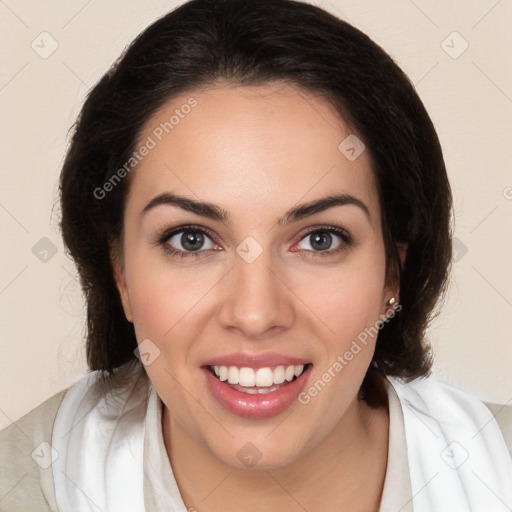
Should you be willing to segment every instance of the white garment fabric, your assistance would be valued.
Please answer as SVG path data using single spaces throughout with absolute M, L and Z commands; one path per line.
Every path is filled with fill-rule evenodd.
M 499 426 L 488 408 L 476 398 L 462 391 L 432 378 L 420 379 L 406 384 L 395 378 L 388 378 L 396 391 L 401 403 L 403 413 L 414 511 L 423 512 L 433 511 L 438 512 L 510 512 L 512 508 L 512 461 Z
M 414 512 L 503 512 L 512 510 L 512 462 L 500 428 L 487 407 L 476 398 L 431 377 L 406 383 L 394 378 L 387 378 L 399 397 L 403 413 L 413 500 Z M 60 512 L 110 512 L 145 511 L 144 488 L 144 449 L 152 446 L 145 437 L 145 421 L 149 402 L 153 415 L 158 399 L 154 387 L 140 376 L 126 385 L 115 397 L 106 394 L 97 379 L 97 371 L 84 376 L 68 390 L 57 413 L 52 436 L 52 445 L 58 455 L 52 466 L 57 504 Z M 186 511 L 173 476 L 166 480 L 172 488 L 172 503 L 162 503 L 153 497 L 158 509 L 176 512 Z M 163 466 L 152 456 L 150 462 L 157 470 Z M 167 453 L 158 453 L 156 458 L 167 457 Z
M 52 434 L 52 446 L 58 456 L 52 466 L 57 505 L 60 512 L 144 512 L 143 473 L 143 454 L 148 388 L 140 378 L 130 383 L 114 396 L 105 394 L 102 384 L 98 382 L 98 372 L 91 372 L 84 376 L 67 391 L 57 413 Z

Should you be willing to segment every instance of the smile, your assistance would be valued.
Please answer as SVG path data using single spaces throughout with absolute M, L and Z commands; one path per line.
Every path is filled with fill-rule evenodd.
M 209 365 L 201 367 L 205 375 L 209 389 L 218 403 L 230 412 L 238 416 L 250 418 L 265 418 L 279 414 L 292 405 L 304 387 L 311 370 L 312 364 L 308 364 L 267 366 L 255 368 L 245 366 Z
M 252 392 L 261 392 L 265 393 L 279 389 L 279 385 L 293 380 L 304 372 L 304 365 L 295 365 L 271 367 L 265 367 L 254 369 L 249 367 L 225 366 L 216 365 L 211 368 L 220 381 L 226 381 L 232 385 L 239 385 L 233 388 L 241 391 Z M 260 388 L 256 390 L 252 388 Z

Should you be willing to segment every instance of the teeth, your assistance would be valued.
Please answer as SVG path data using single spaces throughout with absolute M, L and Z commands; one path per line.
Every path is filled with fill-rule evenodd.
M 285 373 L 285 377 L 287 381 L 292 381 L 295 375 L 294 374 L 295 369 L 294 366 L 288 366 L 286 369 Z
M 241 386 L 248 387 L 253 387 L 255 384 L 255 373 L 253 369 L 248 367 L 244 367 L 239 370 L 239 382 L 238 382 Z
M 280 384 L 284 382 L 285 380 L 285 370 L 283 366 L 278 366 L 274 371 L 273 382 L 276 384 Z
M 228 378 L 228 368 L 225 366 L 217 366 L 216 365 L 215 370 L 216 375 L 218 375 L 221 381 L 226 381 Z
M 273 373 L 271 369 L 267 367 L 265 368 L 261 368 L 256 371 L 255 376 L 255 385 L 259 387 L 268 387 L 272 386 L 273 382 Z
M 228 382 L 231 384 L 238 384 L 239 382 L 239 369 L 236 367 L 232 366 L 228 368 Z
M 265 394 L 273 392 L 281 388 L 279 387 L 281 386 L 263 387 L 260 388 L 256 387 L 245 387 L 238 385 L 233 385 L 232 387 L 237 390 L 245 393 L 252 394 Z
M 255 387 L 264 388 L 269 388 L 273 385 L 282 384 L 285 380 L 289 382 L 301 375 L 304 369 L 304 365 L 300 365 L 278 366 L 273 369 L 269 367 L 265 367 L 254 370 L 248 367 L 224 366 L 215 365 L 213 368 L 215 374 L 222 381 L 228 381 L 229 384 L 238 385 L 249 388 Z M 261 393 L 268 392 L 262 389 L 253 391 Z

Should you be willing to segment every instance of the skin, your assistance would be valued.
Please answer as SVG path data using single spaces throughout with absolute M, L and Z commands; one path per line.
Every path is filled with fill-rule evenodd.
M 299 511 L 378 510 L 386 470 L 389 420 L 387 406 L 372 410 L 356 396 L 373 355 L 376 339 L 369 339 L 367 345 L 305 406 L 296 401 L 282 413 L 266 419 L 239 418 L 222 407 L 208 389 L 200 366 L 209 358 L 240 351 L 255 353 L 270 351 L 307 358 L 314 365 L 306 388 L 322 376 L 365 328 L 372 326 L 390 309 L 385 303 L 399 291 L 386 272 L 379 202 L 368 150 L 351 162 L 337 147 L 352 132 L 325 98 L 286 84 L 239 86 L 220 82 L 214 87 L 193 91 L 170 100 L 148 122 L 139 140 L 143 140 L 192 96 L 199 103 L 132 171 L 125 210 L 123 240 L 113 258 L 116 280 L 127 319 L 133 322 L 138 342 L 149 338 L 161 352 L 145 369 L 164 404 L 162 429 L 169 459 L 186 506 L 200 511 L 273 510 Z M 161 231 L 188 223 L 211 229 L 216 238 L 206 235 L 199 257 L 180 258 L 166 253 L 156 241 Z M 152 198 L 166 191 L 219 205 L 230 213 L 230 222 L 213 221 L 171 205 L 160 205 L 140 214 Z M 286 225 L 276 224 L 289 208 L 335 193 L 349 193 L 367 205 L 370 218 L 356 205 L 337 206 Z M 305 234 L 313 227 L 341 226 L 355 241 L 336 254 L 323 255 L 311 245 L 313 237 Z M 264 252 L 249 265 L 235 250 L 248 235 L 255 239 Z M 255 467 L 247 468 L 236 455 L 250 441 L 262 455 Z M 334 233 L 328 251 L 345 244 Z M 180 235 L 172 237 L 173 248 L 184 250 Z

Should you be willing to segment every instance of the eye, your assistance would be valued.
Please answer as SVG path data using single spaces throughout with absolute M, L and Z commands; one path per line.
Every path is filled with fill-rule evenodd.
M 216 245 L 212 240 L 212 234 L 208 229 L 192 226 L 181 226 L 166 231 L 159 237 L 158 242 L 166 252 L 179 257 L 198 257 L 203 252 L 213 249 Z M 210 245 L 208 247 L 208 240 Z M 205 242 L 207 246 L 205 248 Z
M 198 258 L 208 251 L 215 250 L 219 246 L 212 240 L 214 236 L 212 232 L 206 228 L 192 225 L 186 225 L 167 230 L 157 238 L 156 244 L 161 245 L 166 253 L 174 257 L 182 258 L 187 257 Z M 299 247 L 299 250 L 291 250 L 294 252 L 303 252 L 307 257 L 326 256 L 333 255 L 348 249 L 353 243 L 351 236 L 343 229 L 333 226 L 326 227 L 317 227 L 311 230 L 302 237 L 298 243 L 299 245 L 304 242 L 305 247 Z M 334 249 L 330 249 L 335 242 L 338 238 L 337 244 Z
M 331 255 L 347 249 L 352 245 L 352 240 L 349 234 L 345 230 L 332 226 L 327 227 L 316 228 L 302 237 L 299 243 L 306 241 L 306 247 L 301 247 L 310 256 L 320 256 Z M 330 249 L 331 245 L 336 242 L 336 237 L 339 240 L 334 249 Z

